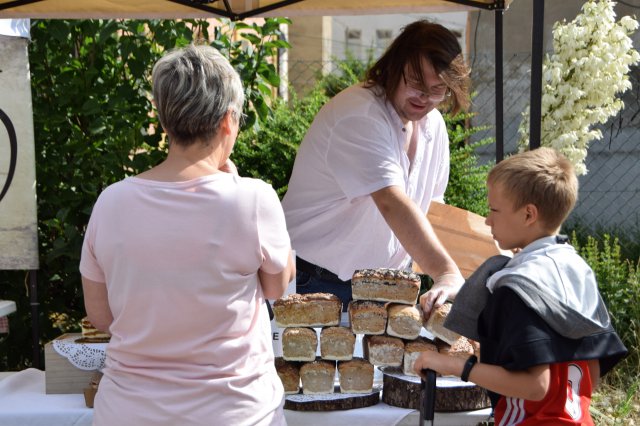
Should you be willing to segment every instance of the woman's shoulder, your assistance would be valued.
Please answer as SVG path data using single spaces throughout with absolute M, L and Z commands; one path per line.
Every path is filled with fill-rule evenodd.
M 257 193 L 275 193 L 273 186 L 268 182 L 260 178 L 251 177 L 247 176 L 244 177 L 235 175 L 233 179 L 238 186 L 246 190 L 253 191 Z

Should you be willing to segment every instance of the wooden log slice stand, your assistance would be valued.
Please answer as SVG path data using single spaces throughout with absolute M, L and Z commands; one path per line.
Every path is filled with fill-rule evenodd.
M 437 377 L 436 384 L 435 412 L 444 412 L 472 411 L 490 407 L 490 402 L 486 390 L 470 382 L 463 382 L 459 378 L 449 377 Z M 420 401 L 421 381 L 419 377 L 405 375 L 398 367 L 385 367 L 381 369 L 383 376 L 383 384 L 382 401 L 388 405 L 411 409 L 420 410 Z
M 345 410 L 358 408 L 362 408 L 378 404 L 380 401 L 380 385 L 374 387 L 371 393 L 361 394 L 348 393 L 350 394 L 340 393 L 340 387 L 336 386 L 333 394 L 324 394 L 306 395 L 302 393 L 286 395 L 284 409 L 299 411 L 322 411 Z

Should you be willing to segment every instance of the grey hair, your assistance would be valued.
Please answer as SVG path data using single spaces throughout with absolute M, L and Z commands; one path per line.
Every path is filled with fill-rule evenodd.
M 244 100 L 244 93 L 239 75 L 224 56 L 215 48 L 205 45 L 190 45 L 183 48 L 171 50 L 156 63 L 152 71 L 153 89 L 153 96 L 160 121 L 172 143 L 187 146 L 199 141 L 206 142 L 216 135 L 221 121 L 227 113 L 231 112 L 236 120 L 241 119 Z

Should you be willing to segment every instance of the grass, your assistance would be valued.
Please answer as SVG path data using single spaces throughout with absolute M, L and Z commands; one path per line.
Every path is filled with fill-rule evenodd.
M 605 383 L 600 386 L 593 396 L 590 410 L 593 420 L 596 425 L 622 425 L 627 426 L 640 425 L 640 396 L 637 391 L 640 385 L 640 380 L 636 376 L 634 383 L 627 389 L 612 386 Z

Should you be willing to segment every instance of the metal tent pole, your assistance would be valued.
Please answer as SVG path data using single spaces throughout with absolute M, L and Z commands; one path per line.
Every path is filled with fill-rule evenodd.
M 42 366 L 40 352 L 40 342 L 39 319 L 39 307 L 37 287 L 37 270 L 29 270 L 29 293 L 31 310 L 32 324 L 32 334 L 33 356 L 32 364 L 34 368 L 42 369 Z
M 533 0 L 533 18 L 532 41 L 531 80 L 530 105 L 530 129 L 529 133 L 530 149 L 534 149 L 540 147 L 541 135 L 541 109 L 542 87 L 542 68 L 544 44 L 543 36 L 544 20 L 544 0 Z
M 500 162 L 504 157 L 504 130 L 503 91 L 503 17 L 504 9 L 499 9 L 495 11 L 495 96 L 496 108 L 495 112 L 496 140 L 496 163 Z

